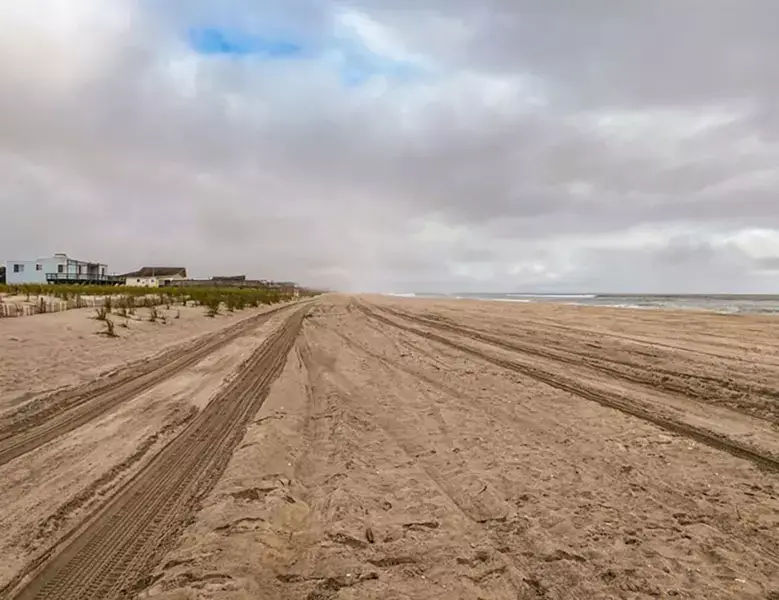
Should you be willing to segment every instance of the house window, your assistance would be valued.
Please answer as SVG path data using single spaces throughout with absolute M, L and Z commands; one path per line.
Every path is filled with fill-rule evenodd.
M 63 272 L 64 274 L 64 265 L 60 264 L 58 266 L 58 273 L 62 274 Z
M 39 264 L 36 264 L 36 271 L 42 271 L 43 269 L 43 265 Z
M 14 272 L 16 273 L 20 273 L 24 272 L 24 265 L 22 264 L 14 264 Z

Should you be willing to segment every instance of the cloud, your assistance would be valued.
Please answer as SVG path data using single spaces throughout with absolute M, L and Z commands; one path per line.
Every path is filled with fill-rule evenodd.
M 331 69 L 339 74 L 341 83 L 347 86 L 360 86 L 375 78 L 406 80 L 419 76 L 432 75 L 432 66 L 426 58 L 408 53 L 390 31 L 364 14 L 347 11 L 341 11 L 333 16 L 332 29 L 329 33 L 317 35 L 295 35 L 288 32 L 283 34 L 284 27 L 270 20 L 259 26 L 260 33 L 239 27 L 198 26 L 189 28 L 186 35 L 188 45 L 197 54 L 210 57 L 228 57 L 232 58 L 289 61 L 284 65 L 291 73 L 305 61 L 301 66 L 310 69 L 312 64 Z M 299 65 L 294 64 L 291 59 L 298 59 Z
M 774 64 L 779 42 L 772 30 L 779 8 L 760 0 L 735 5 L 697 1 L 642 3 L 506 0 L 395 2 L 363 0 L 358 9 L 340 2 L 304 0 L 231 0 L 217 4 L 203 0 L 37 0 L 0 7 L 5 34 L 0 39 L 0 259 L 63 252 L 103 261 L 120 273 L 147 263 L 185 264 L 196 276 L 228 271 L 356 290 L 447 290 L 776 291 L 779 221 L 775 195 L 779 154 L 779 80 Z

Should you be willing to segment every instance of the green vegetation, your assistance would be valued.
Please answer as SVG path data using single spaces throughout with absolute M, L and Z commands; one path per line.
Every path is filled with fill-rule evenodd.
M 0 294 L 25 297 L 28 301 L 33 297 L 38 297 L 34 311 L 39 313 L 56 311 L 51 302 L 47 303 L 43 297 L 53 297 L 65 302 L 68 309 L 87 307 L 86 297 L 97 297 L 95 302 L 90 301 L 91 306 L 100 305 L 108 316 L 113 311 L 123 317 L 135 314 L 136 307 L 146 307 L 152 309 L 152 315 L 158 314 L 155 307 L 162 306 L 169 308 L 175 305 L 204 307 L 208 317 L 216 317 L 223 308 L 229 312 L 287 301 L 293 298 L 293 292 L 272 288 L 221 288 L 217 287 L 157 288 L 149 288 L 122 286 L 56 285 L 25 284 L 23 285 L 0 285 Z M 316 295 L 316 292 L 299 291 L 299 295 L 303 297 Z
M 203 304 L 206 306 L 206 316 L 213 318 L 218 314 L 221 303 L 221 299 L 216 295 L 204 298 Z

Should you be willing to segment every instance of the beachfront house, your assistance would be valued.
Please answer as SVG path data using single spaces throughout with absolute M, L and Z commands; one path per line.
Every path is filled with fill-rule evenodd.
M 186 269 L 182 267 L 144 267 L 139 270 L 121 276 L 125 279 L 125 285 L 129 286 L 144 287 L 158 287 L 162 286 L 175 285 L 177 281 L 185 280 L 187 277 Z
M 63 253 L 58 253 L 50 257 L 45 257 L 34 260 L 11 260 L 6 262 L 6 283 L 10 285 L 19 284 L 54 284 L 59 283 L 66 284 L 115 285 L 121 283 L 122 279 L 114 275 L 109 275 L 105 264 L 74 259 Z

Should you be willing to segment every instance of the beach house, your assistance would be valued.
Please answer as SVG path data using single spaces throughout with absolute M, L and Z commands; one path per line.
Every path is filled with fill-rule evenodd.
M 6 283 L 10 285 L 19 284 L 42 284 L 53 283 L 71 284 L 75 283 L 97 285 L 105 284 L 114 285 L 123 282 L 120 277 L 108 274 L 107 264 L 74 259 L 63 253 L 57 253 L 50 257 L 45 257 L 32 260 L 10 260 L 6 262 Z
M 174 285 L 178 281 L 185 280 L 187 276 L 186 268 L 180 267 L 142 267 L 140 270 L 125 274 L 122 276 L 125 280 L 125 285 L 129 286 L 146 287 L 156 287 Z

